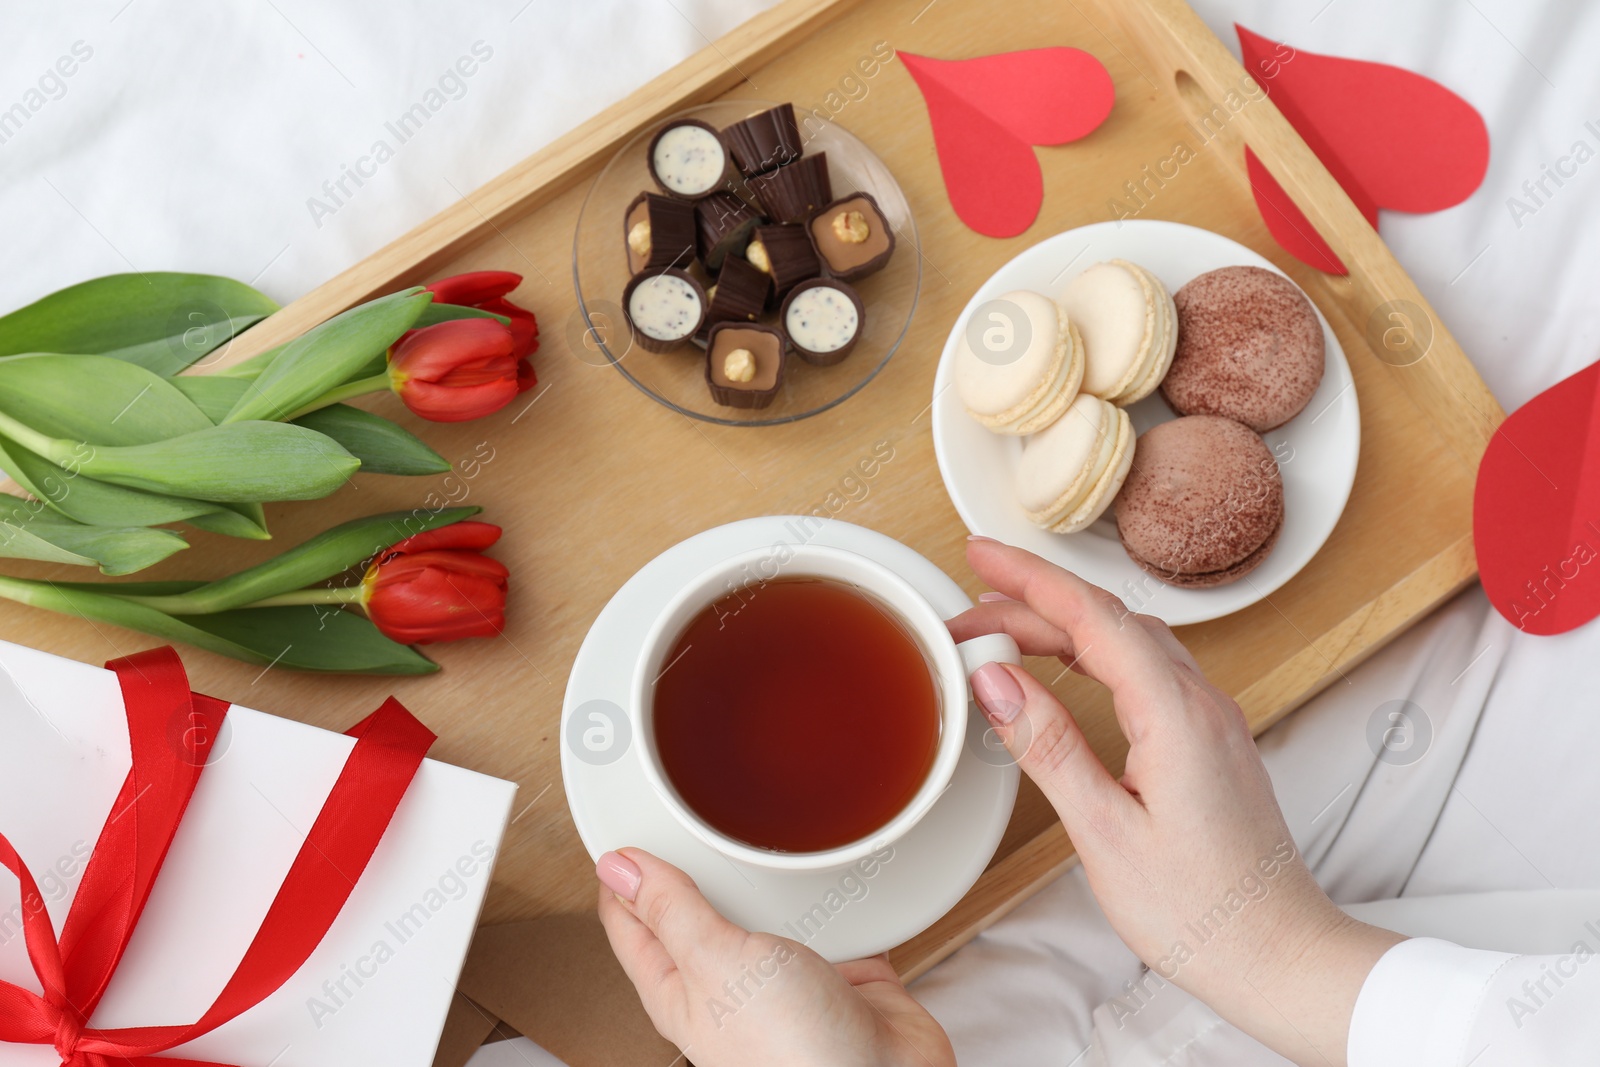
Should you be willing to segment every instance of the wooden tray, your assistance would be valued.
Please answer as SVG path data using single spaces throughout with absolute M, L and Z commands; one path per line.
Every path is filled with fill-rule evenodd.
M 565 679 L 584 631 L 616 587 L 659 551 L 704 528 L 750 515 L 823 510 L 900 538 L 980 593 L 963 559 L 964 528 L 943 493 L 926 416 L 938 351 L 968 294 L 1001 263 L 1047 234 L 1111 217 L 1111 201 L 1185 140 L 1197 155 L 1150 197 L 1139 217 L 1179 220 L 1223 233 L 1271 257 L 1302 285 L 1329 319 L 1352 363 L 1364 426 L 1359 474 L 1344 518 L 1313 564 L 1265 603 L 1180 633 L 1212 679 L 1237 696 L 1258 731 L 1316 693 L 1474 577 L 1470 508 L 1476 464 L 1502 413 L 1460 349 L 1354 206 L 1270 102 L 1248 103 L 1197 146 L 1198 117 L 1249 80 L 1225 48 L 1179 0 L 1012 0 L 1004 10 L 952 0 L 786 0 L 247 333 L 228 355 L 240 360 L 370 296 L 457 271 L 502 267 L 528 276 L 514 298 L 537 311 L 544 334 L 537 365 L 542 391 L 497 417 L 458 426 L 411 424 L 459 468 L 434 480 L 362 477 L 326 501 L 269 508 L 274 545 L 195 535 L 195 547 L 146 577 L 226 574 L 356 514 L 469 501 L 508 531 L 496 554 L 512 568 L 514 588 L 505 638 L 438 648 L 443 674 L 423 679 L 325 678 L 257 668 L 186 649 L 196 687 L 329 728 L 344 729 L 392 691 L 441 734 L 435 756 L 521 783 L 522 790 L 483 920 L 497 922 L 594 908 L 593 871 L 562 801 L 557 728 Z M 575 220 L 589 181 L 624 139 L 662 116 L 721 95 L 780 100 L 827 110 L 888 162 L 908 196 L 922 236 L 923 294 L 905 344 L 880 377 L 842 406 L 800 424 L 756 430 L 701 425 L 651 402 L 584 347 L 569 267 Z M 1047 193 L 1038 221 L 1017 239 L 995 240 L 970 232 L 949 210 L 920 93 L 897 61 L 863 78 L 857 63 L 888 47 L 952 59 L 1050 44 L 1076 45 L 1102 58 L 1116 82 L 1117 105 L 1105 125 L 1081 143 L 1039 150 Z M 1073 849 L 1042 796 L 1025 782 L 1011 825 L 987 874 L 950 915 L 893 954 L 907 976 L 922 972 L 1066 867 Z M 1282 253 L 1260 222 L 1243 170 L 1247 140 L 1351 270 L 1344 279 L 1315 272 Z M 94 662 L 155 644 L 150 638 L 5 604 L 6 636 Z M 1098 753 L 1116 772 L 1126 751 L 1104 691 L 1047 659 L 1030 665 L 1076 713 Z M 1374 354 L 1396 308 L 1432 333 L 1426 357 L 1406 367 Z M 883 440 L 894 457 L 865 483 L 847 476 Z M 383 397 L 371 403 L 392 417 L 399 405 Z M 82 578 L 60 567 L 28 572 Z

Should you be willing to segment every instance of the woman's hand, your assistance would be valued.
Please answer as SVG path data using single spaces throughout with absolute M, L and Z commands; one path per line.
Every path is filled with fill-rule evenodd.
M 954 1067 L 951 1045 L 937 1022 L 908 994 L 885 957 L 831 965 L 809 948 L 781 936 L 748 932 L 718 915 L 683 871 L 638 849 L 603 854 L 596 867 L 601 883 L 599 912 L 613 949 L 658 1031 L 701 1067 Z
M 991 632 L 1009 632 L 1026 655 L 1050 655 L 1111 689 L 1118 724 L 1130 744 L 1124 774 L 1115 780 L 1091 750 L 1073 719 L 1045 686 L 1020 667 L 991 662 L 972 675 L 974 693 L 997 732 L 1058 812 L 1083 862 L 1091 886 L 1114 930 L 1155 973 L 1194 994 L 1234 1024 L 1300 1064 L 1343 1064 L 1350 1015 L 1367 972 L 1400 935 L 1359 924 L 1331 904 L 1297 853 L 1239 704 L 1205 680 L 1192 656 L 1159 619 L 1129 613 L 1118 598 L 1025 551 L 974 537 L 967 552 L 974 571 L 998 592 L 948 624 L 956 641 Z

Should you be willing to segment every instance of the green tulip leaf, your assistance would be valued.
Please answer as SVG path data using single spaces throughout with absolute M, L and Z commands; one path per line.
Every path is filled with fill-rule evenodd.
M 417 675 L 438 672 L 438 665 L 413 648 L 386 638 L 370 620 L 358 612 L 323 606 L 249 608 L 208 615 L 183 617 L 176 620 L 263 657 L 271 654 L 278 668 L 308 671 L 392 675 Z
M 148 492 L 107 483 L 61 468 L 0 435 L 0 468 L 21 485 L 23 489 L 58 513 L 85 524 L 116 527 L 149 526 L 185 521 L 219 534 L 252 539 L 269 539 L 264 523 L 256 523 L 244 513 L 228 505 Z
M 250 605 L 271 597 L 293 592 L 347 571 L 407 537 L 458 522 L 479 512 L 480 508 L 469 506 L 430 511 L 394 512 L 357 519 L 341 524 L 266 562 L 178 595 L 138 598 L 143 605 L 169 613 L 187 616 L 218 612 Z
M 83 591 L 98 594 L 109 594 L 135 596 L 147 596 L 170 595 L 188 591 L 206 583 L 201 581 L 187 580 L 160 580 L 162 581 L 104 582 L 74 582 L 58 581 L 51 583 L 55 589 Z
M 279 309 L 274 301 L 248 285 L 219 276 L 181 273 L 155 272 L 111 275 L 68 287 L 0 318 L 0 355 L 35 352 L 111 355 L 163 375 L 172 375 L 217 351 L 241 331 Z
M 212 426 L 212 422 L 172 381 L 142 367 L 103 355 L 34 354 L 0 359 L 0 411 L 51 437 L 84 441 L 99 445 L 132 445 L 147 444 Z
M 0 413 L 0 431 L 70 473 L 79 473 L 121 486 L 212 501 L 240 503 L 323 498 L 344 484 L 360 463 L 333 440 L 303 427 L 263 421 L 238 422 L 205 429 L 145 445 L 101 446 L 45 436 Z
M 215 510 L 198 514 L 186 520 L 190 525 L 208 532 L 234 537 L 259 540 L 271 540 L 271 535 L 267 528 L 263 505 L 258 502 L 230 503 L 213 503 Z
M 255 379 L 256 388 L 245 394 L 223 420 L 228 423 L 285 418 L 350 379 L 352 374 L 380 355 L 415 322 L 431 300 L 431 294 L 417 287 L 357 306 L 317 326 L 284 347 Z
M 226 416 L 253 386 L 253 381 L 248 378 L 225 377 L 220 375 L 183 375 L 170 380 L 173 386 L 183 393 L 207 418 L 213 424 L 220 424 Z
M 214 370 L 205 376 L 211 378 L 240 378 L 253 380 L 262 373 L 290 342 L 284 342 L 232 365 Z
M 132 629 L 167 640 L 175 640 L 250 663 L 309 671 L 406 675 L 433 673 L 439 666 L 411 648 L 384 637 L 368 619 L 351 612 L 316 606 L 256 608 L 188 618 L 176 617 L 128 599 L 103 593 L 85 584 L 50 583 L 0 576 L 0 596 L 36 607 Z
M 0 496 L 0 556 L 97 567 L 107 575 L 119 575 L 137 572 L 189 546 L 184 539 L 172 531 L 139 527 L 120 528 L 88 526 L 58 516 L 39 502 Z
M 432 302 L 416 321 L 413 328 L 418 329 L 437 324 L 441 322 L 470 318 L 491 318 L 504 325 L 509 325 L 509 317 L 473 307 Z
M 360 461 L 362 472 L 411 476 L 440 473 L 451 470 L 450 464 L 413 434 L 390 420 L 344 404 L 335 404 L 303 415 L 294 420 L 294 424 L 312 429 L 335 440 Z

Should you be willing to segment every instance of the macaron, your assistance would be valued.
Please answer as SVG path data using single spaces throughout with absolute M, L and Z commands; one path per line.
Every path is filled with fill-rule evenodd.
M 1085 393 L 1078 396 L 1062 417 L 1027 442 L 1016 472 L 1017 496 L 1031 523 L 1058 533 L 1072 533 L 1085 529 L 1104 513 L 1123 485 L 1134 457 L 1134 435 L 1129 414 L 1108 402 Z
M 1119 259 L 1092 265 L 1069 282 L 1061 294 L 1060 302 L 1081 333 L 1088 358 L 1081 390 L 1122 407 L 1151 395 L 1159 387 L 1171 364 L 1177 340 L 1176 314 L 1172 298 L 1161 281 L 1144 267 Z
M 1231 266 L 1201 274 L 1182 287 L 1175 296 L 1178 319 L 1178 347 L 1161 391 L 1174 410 L 1183 415 L 1208 414 L 1232 418 L 1261 433 L 1281 425 L 1304 409 L 1321 382 L 1325 364 L 1324 330 L 1313 306 L 1299 287 L 1281 274 L 1254 266 Z
M 1075 325 L 1054 300 L 1035 292 L 1018 290 L 980 305 L 960 332 L 954 370 L 956 390 L 969 414 L 992 432 L 1010 435 L 1034 434 L 1057 421 L 1075 399 L 1085 368 L 1084 343 Z
M 1161 423 L 1139 436 L 1132 465 L 1114 505 L 1118 534 L 1128 555 L 1142 569 L 1170 585 L 1195 588 L 1218 586 L 1243 578 L 1266 558 L 1278 539 L 1284 515 L 1283 483 L 1277 462 L 1261 437 L 1247 426 L 1219 416 L 1196 415 Z

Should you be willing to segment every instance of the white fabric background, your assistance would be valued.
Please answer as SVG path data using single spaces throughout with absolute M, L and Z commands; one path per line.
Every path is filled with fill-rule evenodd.
M 244 0 L 223 6 L 156 0 L 109 1 L 0 9 L 0 110 L 44 99 L 20 128 L 0 139 L 0 213 L 9 268 L 0 276 L 0 308 L 11 308 L 86 277 L 131 269 L 204 270 L 247 279 L 285 303 L 350 265 L 767 5 L 766 0 L 510 0 L 472 5 L 370 0 Z M 1270 733 L 1262 742 L 1296 836 L 1338 901 L 1522 887 L 1600 888 L 1591 817 L 1600 807 L 1600 778 L 1591 770 L 1600 741 L 1600 627 L 1555 638 L 1526 638 L 1494 614 L 1474 588 Z M 1580 139 L 1600 148 L 1586 122 L 1600 119 L 1600 7 L 1577 0 L 1198 0 L 1195 7 L 1230 46 L 1233 21 L 1308 50 L 1388 61 L 1435 77 L 1471 101 L 1488 121 L 1493 151 L 1485 187 L 1460 207 L 1423 217 L 1383 216 L 1381 232 L 1509 410 L 1593 360 L 1599 347 L 1600 161 L 1590 161 L 1518 226 L 1506 201 Z M 949 1028 L 964 1064 L 1069 1064 L 1083 1061 L 1090 1011 L 1136 973 L 1136 962 L 1104 928 L 1079 876 L 1065 877 L 920 982 L 917 992 Z M 319 225 L 306 205 L 478 41 L 493 54 L 397 155 Z M 1366 721 L 1381 704 L 1412 699 L 1434 731 L 1429 753 L 1408 768 L 1377 764 L 1365 742 Z M 93 54 L 60 83 L 44 75 L 79 42 Z M 1247 1041 L 1232 1058 L 1188 1062 L 1246 1062 Z

